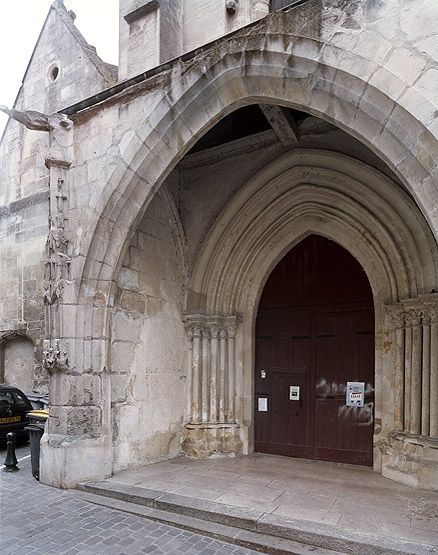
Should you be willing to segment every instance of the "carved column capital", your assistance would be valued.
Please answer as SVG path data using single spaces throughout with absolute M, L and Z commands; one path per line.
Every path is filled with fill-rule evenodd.
M 426 309 L 421 312 L 421 322 L 423 326 L 427 326 L 430 325 L 431 321 L 431 312 L 428 310 Z
M 422 321 L 422 311 L 418 309 L 414 309 L 416 310 L 409 310 L 404 313 L 405 315 L 405 320 L 406 326 L 413 327 L 415 327 L 421 325 Z
M 219 315 L 213 315 L 195 314 L 193 315 L 187 315 L 183 316 L 184 325 L 189 338 L 192 337 L 201 335 L 207 337 L 234 337 L 241 321 L 240 317 L 236 315 L 227 316 Z
M 406 323 L 406 312 L 403 310 L 396 310 L 390 309 L 387 313 L 388 320 L 390 325 L 394 327 L 394 329 L 402 329 L 405 327 Z
M 189 339 L 200 338 L 202 334 L 203 326 L 202 322 L 194 321 L 185 321 L 184 323 L 186 332 L 189 338 Z
M 231 316 L 227 317 L 224 323 L 228 336 L 229 337 L 234 338 L 236 334 L 238 327 L 239 326 L 241 322 L 241 318 L 238 316 Z
M 216 324 L 212 324 L 210 328 L 210 335 L 212 339 L 216 339 L 219 337 L 220 333 L 220 327 Z
M 398 312 L 394 312 L 390 313 L 390 317 L 395 329 L 403 329 L 405 326 L 406 320 L 405 315 L 406 317 L 406 313 L 403 311 L 396 311 Z
M 406 327 L 413 327 L 433 323 L 438 320 L 438 294 L 433 294 L 425 295 L 415 298 L 407 299 L 391 305 L 386 305 L 386 312 L 390 322 L 394 325 L 395 329 Z

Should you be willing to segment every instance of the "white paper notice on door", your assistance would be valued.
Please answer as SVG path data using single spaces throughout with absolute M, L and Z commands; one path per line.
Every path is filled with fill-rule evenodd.
M 265 397 L 259 397 L 258 400 L 258 412 L 267 412 L 268 410 L 268 399 Z

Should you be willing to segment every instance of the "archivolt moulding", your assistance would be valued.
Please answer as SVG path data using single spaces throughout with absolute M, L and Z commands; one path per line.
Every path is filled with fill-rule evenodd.
M 316 233 L 336 241 L 349 251 L 362 265 L 372 286 L 375 299 L 391 302 L 429 292 L 437 286 L 436 244 L 426 222 L 410 196 L 400 187 L 376 170 L 346 156 L 323 150 L 297 150 L 276 160 L 258 174 L 239 191 L 226 207 L 205 241 L 194 270 L 188 308 L 190 312 L 198 311 L 215 314 L 225 314 L 252 310 L 270 271 L 286 252 L 307 235 Z

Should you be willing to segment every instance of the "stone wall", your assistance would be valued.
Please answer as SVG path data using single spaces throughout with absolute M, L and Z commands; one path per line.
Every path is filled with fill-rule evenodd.
M 44 331 L 44 317 L 42 303 L 43 294 L 42 261 L 47 230 L 47 193 L 42 191 L 29 194 L 0 208 L 0 339 L 4 336 L 5 343 L 11 332 L 23 332 L 33 339 L 35 346 L 35 361 L 25 367 L 29 370 L 29 377 L 19 381 L 26 385 L 26 392 L 34 391 L 45 392 L 47 385 L 47 376 L 42 368 L 42 338 Z M 14 385 L 14 378 L 10 373 L 7 377 L 7 383 Z M 39 187 L 34 183 L 28 183 L 30 189 Z
M 47 133 L 27 129 L 16 121 L 9 119 L 0 142 L 0 340 L 6 341 L 11 332 L 24 333 L 35 343 L 35 359 L 33 363 L 27 362 L 26 368 L 30 375 L 25 378 L 17 376 L 27 392 L 47 393 L 48 376 L 42 365 L 42 342 L 44 334 L 44 285 L 43 281 L 44 249 L 48 231 L 48 204 L 49 172 L 44 162 L 49 150 L 49 137 Z M 114 82 L 114 74 L 109 66 L 99 59 L 95 51 L 85 40 L 74 25 L 74 18 L 61 3 L 55 1 L 50 10 L 23 79 L 15 104 L 17 110 L 33 110 L 45 113 L 51 113 L 94 93 Z M 8 383 L 14 384 L 14 378 L 10 373 L 7 377 Z
M 23 337 L 15 337 L 4 343 L 2 355 L 3 376 L 0 376 L 0 380 L 9 385 L 14 385 L 26 393 L 31 392 L 33 388 L 34 384 L 33 374 L 34 370 L 34 345 L 32 341 Z
M 269 0 L 182 0 L 183 8 L 183 51 L 187 52 L 199 47 L 267 15 L 269 7 Z
M 184 270 L 178 249 L 178 230 L 172 217 L 171 197 L 162 192 L 152 202 L 131 240 L 117 279 L 116 306 L 113 316 L 111 382 L 112 386 L 111 401 L 114 450 L 113 471 L 178 455 L 181 447 L 186 398 L 186 364 L 187 342 L 182 321 Z
M 119 80 L 123 80 L 140 74 L 162 63 L 173 59 L 183 54 L 208 43 L 263 16 L 268 13 L 268 0 L 159 0 L 121 0 L 120 5 L 119 30 Z

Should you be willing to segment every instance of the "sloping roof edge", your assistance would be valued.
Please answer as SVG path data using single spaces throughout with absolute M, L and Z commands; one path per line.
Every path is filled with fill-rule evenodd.
M 85 38 L 76 26 L 73 19 L 67 10 L 62 0 L 55 0 L 52 4 L 50 9 L 54 9 L 60 18 L 72 34 L 87 56 L 105 80 L 106 84 L 110 86 L 117 82 L 117 66 L 103 61 L 97 53 L 96 48 L 88 43 Z
M 117 83 L 118 75 L 118 67 L 103 61 L 98 55 L 95 47 L 89 44 L 74 23 L 74 21 L 67 10 L 64 4 L 64 0 L 54 0 L 48 11 L 36 41 L 22 78 L 21 83 L 12 106 L 15 109 L 25 80 L 49 17 L 52 9 L 57 13 L 60 18 L 72 34 L 87 56 L 102 76 L 107 87 L 112 87 Z M 4 127 L 0 139 L 0 143 L 2 142 L 8 126 L 10 122 L 10 117 Z
M 146 81 L 150 78 L 170 69 L 177 63 L 181 61 L 186 62 L 194 58 L 198 55 L 206 52 L 211 48 L 259 25 L 261 20 L 268 18 L 276 17 L 275 14 L 281 12 L 288 12 L 293 9 L 297 8 L 308 3 L 314 2 L 316 0 L 292 0 L 292 3 L 283 8 L 270 13 L 260 19 L 251 22 L 209 42 L 162 63 L 133 77 L 118 82 L 114 85 L 87 98 L 79 102 L 59 110 L 58 113 L 68 115 L 72 115 L 96 105 L 104 102 L 110 98 L 117 95 L 132 86 L 137 85 Z

